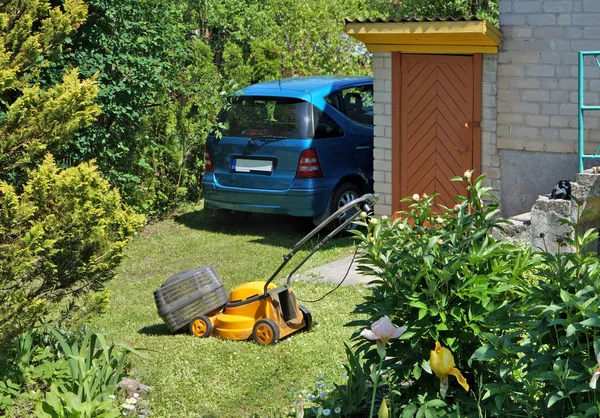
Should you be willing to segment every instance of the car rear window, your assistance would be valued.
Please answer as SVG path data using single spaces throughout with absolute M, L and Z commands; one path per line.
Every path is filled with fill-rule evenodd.
M 228 109 L 222 112 L 218 118 L 221 125 L 221 131 L 224 136 L 237 137 L 260 137 L 278 139 L 296 138 L 301 139 L 312 138 L 314 134 L 312 115 L 312 104 L 299 99 L 258 96 L 237 96 L 231 103 Z

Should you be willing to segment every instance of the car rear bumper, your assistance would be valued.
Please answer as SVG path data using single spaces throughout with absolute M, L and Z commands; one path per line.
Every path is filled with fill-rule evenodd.
M 207 173 L 202 181 L 202 185 L 206 208 L 235 210 L 249 212 L 284 214 L 295 216 L 310 217 L 319 215 L 325 211 L 331 193 L 336 184 L 335 180 L 327 179 L 296 179 L 288 189 L 282 190 L 275 190 L 253 189 L 223 186 L 216 181 L 212 173 Z

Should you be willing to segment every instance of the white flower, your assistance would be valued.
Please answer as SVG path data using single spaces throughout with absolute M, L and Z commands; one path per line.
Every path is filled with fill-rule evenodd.
M 323 409 L 323 412 L 322 412 L 324 416 L 326 416 L 330 415 L 331 411 L 330 409 Z
M 386 215 L 384 215 L 380 218 L 385 221 L 386 220 L 388 219 L 388 216 Z
M 109 399 L 114 400 L 116 399 L 116 396 L 114 395 L 109 395 Z
M 436 220 L 437 223 L 441 224 L 445 223 L 444 222 L 443 218 L 439 217 L 437 217 Z
M 463 177 L 468 180 L 470 180 L 472 176 L 473 170 L 468 170 L 464 172 Z
M 403 230 L 405 229 L 405 224 L 403 223 L 399 223 L 398 225 L 398 229 Z
M 600 376 L 600 352 L 597 357 L 598 366 L 599 366 L 594 372 L 591 378 L 589 385 L 591 389 L 596 389 L 596 387 L 597 381 Z
M 419 200 L 420 198 L 419 194 L 414 194 L 412 197 L 413 200 Z
M 137 399 L 137 397 L 138 399 L 140 395 L 138 393 L 134 393 L 133 396 L 133 397 Z
M 341 406 L 340 408 L 339 406 L 335 408 L 334 411 L 335 414 L 340 414 L 341 412 Z
M 376 218 L 372 218 L 368 221 L 373 225 L 376 225 L 378 223 L 378 219 Z
M 395 327 L 386 315 L 375 322 L 371 326 L 371 330 L 365 329 L 361 331 L 361 335 L 366 338 L 370 340 L 379 340 L 385 345 L 389 339 L 393 338 L 397 338 L 401 336 L 407 329 L 406 327 Z
M 364 219 L 367 217 L 367 213 L 364 211 L 363 210 L 360 214 L 360 217 Z

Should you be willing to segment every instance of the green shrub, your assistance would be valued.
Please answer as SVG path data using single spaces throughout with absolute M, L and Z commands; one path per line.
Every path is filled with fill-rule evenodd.
M 415 196 L 404 200 L 410 207 L 396 219 L 364 219 L 365 230 L 355 232 L 363 249 L 361 270 L 378 277 L 372 292 L 355 310 L 370 318 L 348 324 L 365 328 L 386 314 L 397 325 L 407 326 L 407 332 L 383 345 L 361 338 L 357 330 L 354 336 L 356 354 L 348 356 L 353 360 L 347 367 L 371 376 L 372 384 L 364 397 L 352 396 L 347 387 L 339 386 L 320 404 L 331 405 L 338 399 L 342 410 L 360 411 L 386 400 L 391 416 L 524 416 L 537 417 L 598 416 L 600 398 L 590 388 L 590 377 L 598 366 L 596 356 L 600 351 L 600 336 L 596 336 L 600 323 L 600 264 L 596 255 L 583 253 L 599 234 L 589 231 L 580 236 L 578 224 L 572 224 L 575 238 L 561 237 L 563 251 L 557 254 L 537 253 L 513 243 L 495 240 L 490 233 L 495 228 L 500 229 L 505 221 L 496 217 L 498 202 L 482 184 L 482 176 L 473 182 L 468 171 L 463 178 L 453 178 L 467 183 L 466 197 L 457 197 L 457 206 L 436 212 L 435 196 Z M 461 384 L 447 373 L 466 378 Z
M 11 185 L 0 181 L 0 336 L 4 340 L 33 325 L 59 306 L 58 302 L 72 300 L 92 291 L 102 290 L 105 282 L 114 276 L 116 267 L 122 258 L 123 248 L 132 235 L 142 227 L 143 218 L 121 203 L 120 197 L 99 174 L 93 164 L 86 164 L 60 171 L 48 155 L 37 171 L 31 172 L 20 196 Z

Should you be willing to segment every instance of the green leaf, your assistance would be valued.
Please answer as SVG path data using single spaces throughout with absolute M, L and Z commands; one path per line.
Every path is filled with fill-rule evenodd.
M 559 391 L 555 393 L 550 395 L 547 402 L 547 407 L 549 408 L 557 402 L 563 399 L 564 397 L 563 392 L 561 391 Z
M 434 399 L 429 401 L 425 404 L 429 407 L 437 408 L 441 408 L 447 406 L 447 404 L 443 401 L 439 399 Z
M 579 322 L 580 325 L 585 326 L 596 327 L 600 327 L 600 317 L 596 316 L 592 317 L 591 317 L 583 321 Z
M 411 301 L 410 303 L 409 301 L 409 306 L 421 309 L 427 310 L 427 305 L 424 303 L 420 301 Z
M 404 409 L 402 413 L 402 418 L 412 418 L 414 415 L 417 409 L 416 405 L 412 404 L 408 404 Z
M 471 357 L 472 360 L 487 361 L 494 359 L 498 355 L 498 351 L 489 344 L 486 344 L 476 350 Z

